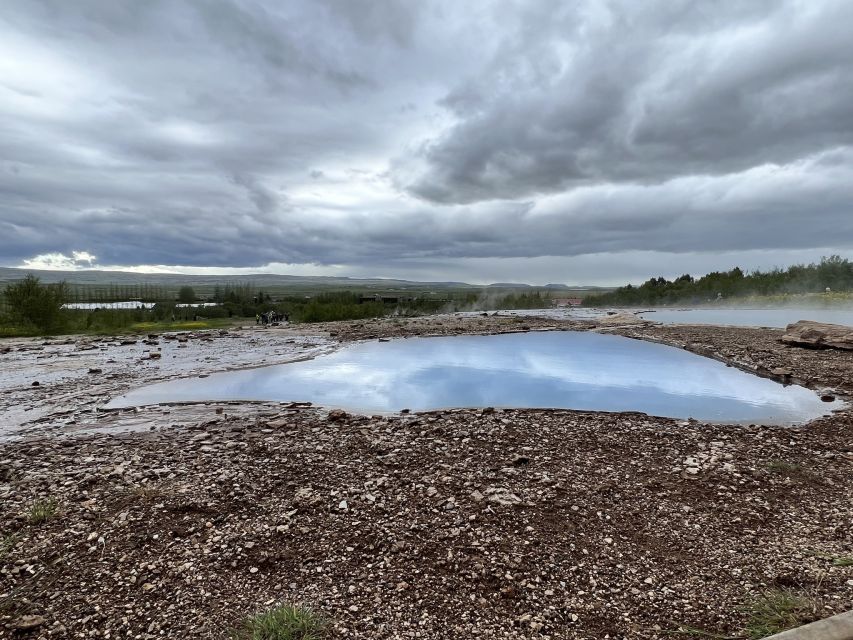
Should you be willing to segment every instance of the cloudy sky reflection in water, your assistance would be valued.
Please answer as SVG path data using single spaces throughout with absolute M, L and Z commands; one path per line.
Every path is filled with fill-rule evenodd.
M 369 412 L 461 407 L 552 407 L 614 411 L 642 411 L 650 414 L 733 422 L 801 422 L 823 414 L 832 407 L 803 387 L 781 385 L 675 348 L 620 337 L 588 333 L 550 332 L 493 336 L 461 336 L 362 343 L 314 360 L 236 372 L 214 374 L 207 378 L 168 382 L 139 389 L 117 399 L 111 406 L 202 400 L 265 400 L 302 401 Z

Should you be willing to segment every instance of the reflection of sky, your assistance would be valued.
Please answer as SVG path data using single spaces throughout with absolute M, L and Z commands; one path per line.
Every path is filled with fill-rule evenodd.
M 619 411 L 634 410 L 652 414 L 726 421 L 802 421 L 826 412 L 828 407 L 812 392 L 800 387 L 786 387 L 679 349 L 620 337 L 587 333 L 557 332 L 488 336 L 463 336 L 362 343 L 314 360 L 243 371 L 215 374 L 207 378 L 168 382 L 140 389 L 118 399 L 113 406 L 166 402 L 210 400 L 290 400 L 369 411 L 489 406 L 548 407 Z

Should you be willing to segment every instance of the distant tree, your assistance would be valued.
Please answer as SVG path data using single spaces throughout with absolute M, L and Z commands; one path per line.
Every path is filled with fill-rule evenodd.
M 685 274 L 670 283 L 664 277 L 652 278 L 639 286 L 628 285 L 607 293 L 586 297 L 583 304 L 591 306 L 672 304 L 681 301 L 701 302 L 714 300 L 720 295 L 726 299 L 733 297 L 751 295 L 766 295 L 796 293 L 824 293 L 828 287 L 831 291 L 853 291 L 853 262 L 836 255 L 822 258 L 819 264 L 792 265 L 786 269 L 775 268 L 765 272 L 756 270 L 748 274 L 738 267 L 725 272 L 711 272 L 697 279 Z
M 183 286 L 179 289 L 178 296 L 178 301 L 182 303 L 192 303 L 196 301 L 196 295 L 194 289 L 190 286 Z
M 42 333 L 50 333 L 57 330 L 61 327 L 61 313 L 62 307 L 68 296 L 68 286 L 64 281 L 56 284 L 43 285 L 37 276 L 29 274 L 21 281 L 7 286 L 4 296 L 9 307 L 12 318 L 21 323 L 34 326 Z

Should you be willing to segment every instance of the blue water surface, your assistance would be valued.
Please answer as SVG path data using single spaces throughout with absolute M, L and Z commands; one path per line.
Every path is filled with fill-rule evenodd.
M 161 383 L 135 390 L 110 402 L 108 409 L 158 403 L 235 400 L 302 401 L 367 413 L 463 407 L 561 408 L 603 411 L 638 411 L 654 415 L 722 422 L 803 423 L 841 405 L 824 403 L 813 391 L 794 385 L 785 386 L 677 348 L 615 336 L 584 332 L 535 332 L 487 336 L 456 336 L 359 343 L 311 360 Z

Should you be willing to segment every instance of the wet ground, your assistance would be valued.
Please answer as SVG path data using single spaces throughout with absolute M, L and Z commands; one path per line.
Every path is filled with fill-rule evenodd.
M 308 335 L 296 328 L 249 328 L 243 330 L 179 333 L 145 337 L 88 338 L 0 340 L 0 419 L 0 437 L 45 431 L 54 432 L 100 427 L 102 423 L 115 425 L 114 417 L 100 415 L 99 410 L 113 397 L 133 387 L 165 380 L 208 375 L 212 372 L 269 365 L 311 357 L 330 351 L 336 343 L 321 333 Z

